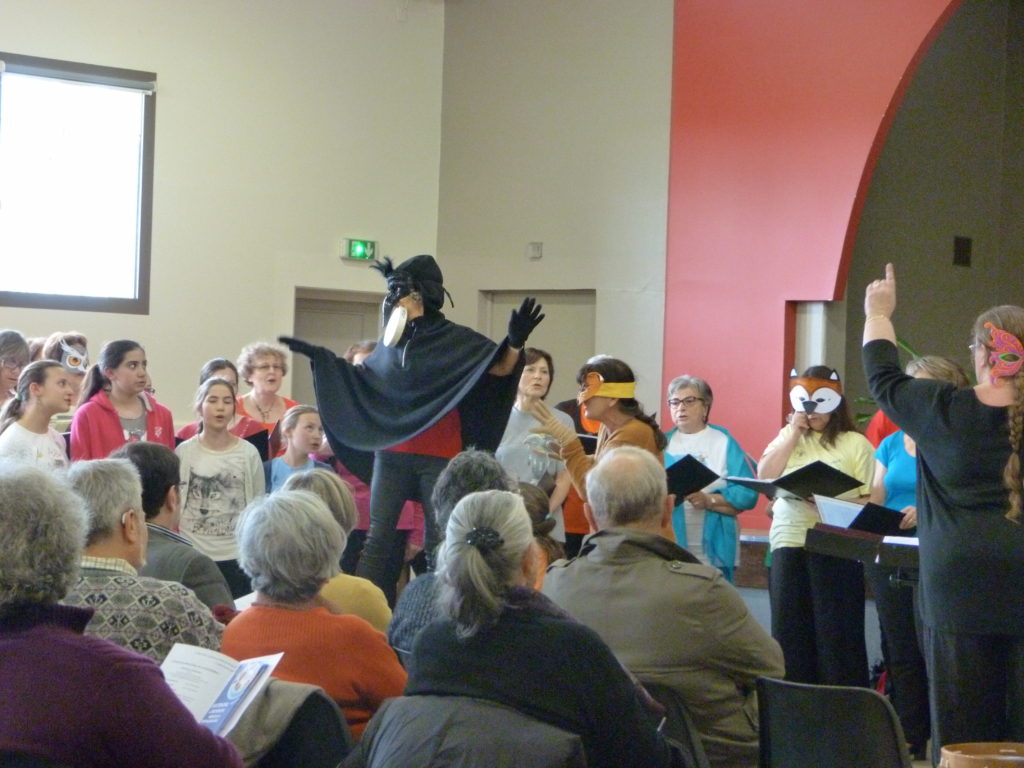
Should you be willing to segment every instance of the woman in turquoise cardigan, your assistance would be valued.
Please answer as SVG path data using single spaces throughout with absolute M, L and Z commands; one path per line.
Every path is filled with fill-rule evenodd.
M 681 499 L 673 511 L 672 522 L 677 541 L 704 562 L 719 568 L 731 583 L 734 579 L 734 569 L 738 564 L 739 527 L 737 517 L 740 512 L 753 508 L 757 500 L 757 492 L 726 481 L 724 476 L 756 477 L 756 470 L 751 460 L 725 428 L 707 423 L 714 395 L 706 380 L 697 377 L 685 375 L 674 378 L 668 387 L 667 402 L 675 427 L 667 433 L 668 445 L 664 451 L 666 466 L 670 466 L 688 453 L 722 477 L 704 488 Z

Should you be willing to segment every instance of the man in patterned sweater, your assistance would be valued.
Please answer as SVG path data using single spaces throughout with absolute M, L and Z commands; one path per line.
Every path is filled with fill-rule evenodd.
M 143 654 L 160 664 L 176 642 L 219 650 L 222 630 L 208 609 L 191 590 L 178 583 L 137 576 L 145 561 L 148 534 L 142 503 L 141 481 L 134 465 L 124 458 L 76 462 L 68 472 L 68 480 L 83 502 L 88 518 L 88 533 L 79 578 L 64 600 L 65 604 L 94 608 L 95 613 L 85 629 L 86 634 L 103 638 Z

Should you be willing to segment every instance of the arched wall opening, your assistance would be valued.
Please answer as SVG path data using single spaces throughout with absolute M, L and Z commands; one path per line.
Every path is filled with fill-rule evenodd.
M 788 374 L 793 361 L 797 302 L 829 301 L 843 297 L 858 229 L 872 175 L 887 133 L 918 64 L 962 0 L 917 0 L 899 3 L 877 0 L 821 4 L 812 0 L 784 0 L 764 5 L 738 0 L 676 0 L 663 382 L 685 372 L 707 378 L 715 391 L 715 421 L 728 428 L 755 459 L 782 425 Z M 767 529 L 769 520 L 761 513 L 746 514 L 743 528 Z

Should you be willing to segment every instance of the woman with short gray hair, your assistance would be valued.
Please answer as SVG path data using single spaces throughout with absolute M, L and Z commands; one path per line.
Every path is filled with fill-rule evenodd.
M 730 582 L 734 582 L 733 573 L 739 562 L 739 526 L 737 517 L 742 511 L 752 509 L 757 501 L 757 492 L 726 480 L 726 476 L 756 477 L 756 466 L 726 429 L 708 422 L 714 395 L 707 381 L 697 376 L 683 375 L 673 379 L 667 387 L 667 400 L 670 416 L 675 425 L 667 434 L 668 444 L 664 452 L 666 468 L 689 454 L 720 476 L 715 481 L 683 498 L 676 498 L 677 504 L 672 514 L 672 524 L 677 542 L 706 564 L 719 568 Z
M 318 596 L 323 585 L 339 572 L 339 562 L 346 535 L 322 499 L 308 490 L 282 490 L 254 501 L 244 512 L 237 528 L 240 566 L 251 579 L 256 592 L 254 604 L 236 617 L 225 630 L 221 651 L 239 660 L 284 651 L 284 656 L 273 673 L 284 680 L 319 685 L 344 712 L 354 738 L 358 739 L 367 721 L 386 698 L 401 695 L 407 677 L 383 635 L 358 616 L 335 613 L 336 609 Z
M 81 768 L 116 765 L 128 768 L 188 766 L 241 768 L 242 762 L 232 745 L 197 723 L 164 680 L 155 662 L 83 631 L 93 614 L 92 609 L 58 604 L 76 577 L 86 534 L 85 513 L 77 496 L 51 473 L 30 466 L 0 461 L 0 680 L 4 680 L 4 693 L 0 700 L 0 742 L 6 750 Z
M 453 509 L 438 559 L 439 605 L 444 618 L 422 629 L 412 650 L 406 695 L 467 696 L 500 703 L 581 737 L 589 766 L 600 768 L 628 765 L 669 766 L 671 752 L 642 705 L 634 683 L 597 634 L 573 620 L 546 597 L 530 588 L 536 564 L 531 522 L 520 495 L 505 491 L 484 491 L 465 496 Z

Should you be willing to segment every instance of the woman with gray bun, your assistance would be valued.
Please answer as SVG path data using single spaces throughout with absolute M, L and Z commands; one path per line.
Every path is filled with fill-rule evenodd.
M 423 629 L 416 640 L 411 656 L 406 696 L 433 695 L 474 697 L 502 704 L 581 737 L 588 766 L 603 768 L 614 766 L 669 766 L 671 749 L 644 708 L 636 685 L 596 633 L 578 623 L 533 588 L 536 554 L 531 522 L 520 495 L 505 491 L 487 491 L 468 495 L 453 510 L 438 558 L 439 604 L 443 618 Z

